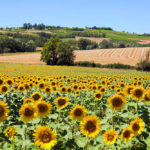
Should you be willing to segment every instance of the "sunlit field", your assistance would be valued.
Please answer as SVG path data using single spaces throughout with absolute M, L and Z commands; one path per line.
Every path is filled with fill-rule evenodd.
M 124 70 L 115 70 L 92 68 L 76 67 L 33 65 L 11 64 L 0 64 L 0 150 L 38 150 L 43 149 L 66 150 L 132 150 L 149 150 L 150 148 L 150 73 Z

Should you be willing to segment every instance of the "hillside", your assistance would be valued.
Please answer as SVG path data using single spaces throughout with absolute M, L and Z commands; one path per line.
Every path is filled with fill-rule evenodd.
M 21 28 L 17 28 L 7 29 L 0 30 L 0 37 L 11 37 L 12 35 L 13 34 L 18 33 L 23 34 L 30 35 L 34 37 L 39 37 L 40 35 L 38 34 L 42 33 L 49 34 L 53 36 L 57 36 L 63 39 L 64 40 L 75 40 L 76 35 L 77 36 L 82 37 L 90 37 L 105 38 L 109 38 L 110 40 L 117 41 L 123 41 L 127 43 L 133 43 L 139 45 L 146 44 L 150 44 L 150 36 L 134 34 L 134 33 L 123 32 L 111 30 L 93 29 L 84 29 L 76 28 L 78 29 L 70 28 L 65 28 L 61 27 L 63 28 L 55 28 L 42 30 L 38 30 L 32 29 L 26 30 Z

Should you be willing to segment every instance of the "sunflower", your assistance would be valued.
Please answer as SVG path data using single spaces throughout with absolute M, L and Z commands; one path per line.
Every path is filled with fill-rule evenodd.
M 133 135 L 134 135 L 130 127 L 126 127 L 126 129 L 125 127 L 121 133 L 121 139 L 125 140 L 123 141 L 128 141 L 132 139 Z
M 97 100 L 101 100 L 103 96 L 104 95 L 100 92 L 98 92 L 94 94 L 94 98 Z
M 30 86 L 26 83 L 24 85 L 25 90 L 30 90 Z
M 39 89 L 44 89 L 45 88 L 45 84 L 43 83 L 39 83 L 38 86 Z
M 9 112 L 9 108 L 5 102 L 4 101 L 0 101 L 0 122 L 2 122 L 7 119 Z
M 3 79 L 0 78 L 0 86 L 4 83 Z
M 71 93 L 72 92 L 72 88 L 70 87 L 67 88 L 67 93 Z
M 69 103 L 69 99 L 66 97 L 58 97 L 57 99 L 56 97 L 55 103 L 58 108 L 61 109 L 65 108 L 68 104 Z
M 80 124 L 80 129 L 81 133 L 85 135 L 86 137 L 95 138 L 100 132 L 101 127 L 101 123 L 98 117 L 94 115 L 89 115 L 91 116 L 84 117 L 81 123 Z
M 64 93 L 66 92 L 66 87 L 62 86 L 60 89 L 61 92 Z
M 129 96 L 130 94 L 131 96 L 131 91 L 133 90 L 133 86 L 128 86 L 124 88 L 124 90 L 125 94 Z
M 105 131 L 105 133 L 103 135 L 103 139 L 106 144 L 111 145 L 115 143 L 118 136 L 117 131 L 116 131 L 112 129 Z
M 122 109 L 125 105 L 127 101 L 126 100 L 125 98 L 119 95 L 115 95 L 115 96 L 108 98 L 108 100 L 107 100 L 110 106 L 113 110 L 118 110 Z
M 51 113 L 52 107 L 53 106 L 49 103 L 44 101 L 38 101 L 34 104 L 37 106 L 38 110 L 38 114 L 40 117 L 44 117 Z
M 138 118 L 134 119 L 133 122 L 132 120 L 130 125 L 132 132 L 135 134 L 133 135 L 141 134 L 144 129 L 145 124 L 144 123 L 142 119 Z
M 52 88 L 51 88 L 53 92 L 56 92 L 57 90 L 57 86 L 52 86 Z
M 144 102 L 150 102 L 150 93 L 148 92 L 146 92 L 144 98 Z
M 87 113 L 87 112 L 86 108 L 83 106 L 77 105 L 73 108 L 72 109 L 70 112 L 70 115 L 73 120 L 82 120 L 84 116 L 85 117 Z
M 20 108 L 19 113 L 19 114 L 22 119 L 22 120 L 26 122 L 27 121 L 31 121 L 36 118 L 38 114 L 38 110 L 36 106 L 30 103 L 24 105 Z
M 80 91 L 78 90 L 76 90 L 75 93 L 76 95 L 80 95 Z
M 51 88 L 47 86 L 47 87 L 44 88 L 44 92 L 47 93 L 51 93 Z
M 39 100 L 41 100 L 42 96 L 41 93 L 37 92 L 36 92 L 32 94 L 31 97 L 35 102 Z
M 12 141 L 14 136 L 17 132 L 17 131 L 14 127 L 10 126 L 11 127 L 7 127 L 5 130 L 5 136 L 9 138 L 11 138 Z
M 105 91 L 106 93 L 106 87 L 102 87 L 100 90 L 100 92 L 104 93 Z
M 132 96 L 135 100 L 142 100 L 144 98 L 145 92 L 143 88 L 141 87 L 136 87 L 134 88 L 133 89 L 131 92 Z
M 6 82 L 9 86 L 12 86 L 13 82 L 11 79 L 7 79 Z
M 36 129 L 35 130 L 33 134 L 34 138 L 35 145 L 36 144 L 38 147 L 39 145 L 41 149 L 50 149 L 56 145 L 57 143 L 57 135 L 55 131 L 51 130 L 52 129 L 47 126 L 40 126 Z
M 7 85 L 4 85 L 0 86 L 0 92 L 3 94 L 7 94 L 7 93 L 9 89 Z
M 23 104 L 32 103 L 34 101 L 30 98 L 25 98 L 23 102 Z
M 23 92 L 25 89 L 24 85 L 22 84 L 20 84 L 17 89 L 21 92 Z

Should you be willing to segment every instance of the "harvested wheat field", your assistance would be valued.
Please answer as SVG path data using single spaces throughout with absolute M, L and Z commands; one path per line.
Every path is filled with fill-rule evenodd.
M 118 63 L 127 64 L 135 66 L 140 60 L 144 58 L 147 51 L 150 50 L 150 48 L 148 47 L 142 47 L 138 48 L 136 47 L 134 48 L 125 48 L 109 49 L 105 49 L 87 50 L 81 50 L 75 51 L 76 58 L 75 61 L 95 61 L 93 62 L 103 64 Z
M 74 52 L 76 57 L 75 58 L 75 62 L 80 61 L 88 61 L 92 62 L 93 61 L 96 63 L 104 64 L 117 63 L 127 64 L 135 66 L 141 59 L 143 59 L 147 51 L 150 50 L 150 47 L 143 47 L 139 48 L 135 47 L 136 48 L 127 48 L 109 49 L 104 49 L 86 50 L 75 50 Z M 45 64 L 45 63 L 40 61 L 40 53 L 32 53 L 30 54 L 21 54 L 6 56 L 0 56 L 0 62 L 14 63 L 33 64 Z

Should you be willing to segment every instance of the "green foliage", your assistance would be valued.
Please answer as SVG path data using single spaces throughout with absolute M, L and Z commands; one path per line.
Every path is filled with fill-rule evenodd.
M 148 71 L 150 71 L 150 51 L 148 51 L 146 55 L 146 58 L 145 59 L 140 61 L 137 65 L 137 70 Z
M 44 44 L 44 48 L 42 52 L 41 53 L 41 60 L 45 62 L 46 62 L 47 65 L 69 65 L 73 64 L 74 57 L 73 52 L 73 50 L 70 44 L 66 42 L 62 42 L 59 38 L 51 38 Z
M 110 64 L 101 65 L 103 64 L 97 64 L 93 62 L 83 61 L 79 61 L 81 62 L 75 62 L 74 65 L 77 66 L 92 67 L 104 68 L 119 69 L 136 69 L 136 67 L 128 65 L 118 63 Z
M 80 50 L 92 49 L 97 48 L 98 48 L 98 44 L 95 42 L 93 42 L 87 39 L 79 39 L 78 42 L 78 46 Z

